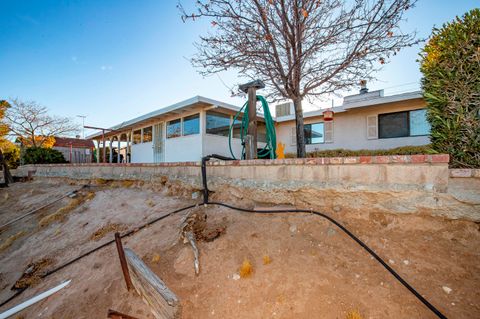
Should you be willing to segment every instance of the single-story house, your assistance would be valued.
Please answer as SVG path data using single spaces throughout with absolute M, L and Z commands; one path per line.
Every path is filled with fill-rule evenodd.
M 73 163 L 91 163 L 93 160 L 93 151 L 95 148 L 93 141 L 89 139 L 81 139 L 79 135 L 75 138 L 61 137 L 55 137 L 55 142 L 52 148 L 62 153 L 66 161 Z
M 157 110 L 115 126 L 105 132 L 106 146 L 120 151 L 125 146 L 127 154 L 123 161 L 135 163 L 147 163 L 189 161 L 199 161 L 201 157 L 214 153 L 230 157 L 228 132 L 234 116 L 240 108 L 230 104 L 199 96 L 192 98 Z M 426 104 L 420 91 L 411 92 L 384 97 L 383 90 L 369 92 L 363 88 L 360 93 L 345 97 L 342 105 L 331 109 L 334 113 L 332 121 L 324 121 L 324 109 L 305 113 L 304 116 L 307 151 L 342 148 L 347 149 L 385 149 L 403 146 L 428 144 L 430 127 L 426 119 Z M 295 153 L 296 147 L 295 120 L 292 103 L 284 103 L 276 106 L 275 122 L 277 141 L 285 144 L 285 152 Z M 234 126 L 232 147 L 235 157 L 240 158 L 241 147 L 238 128 Z M 260 147 L 265 140 L 265 127 L 263 118 L 260 114 L 258 131 Z M 102 148 L 102 131 L 86 138 L 96 141 L 97 147 Z M 107 161 L 112 162 L 114 158 L 110 157 Z M 117 161 L 122 161 L 118 156 Z

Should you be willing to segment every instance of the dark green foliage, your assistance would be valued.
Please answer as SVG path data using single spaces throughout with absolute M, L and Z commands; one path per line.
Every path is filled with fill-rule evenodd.
M 431 37 L 421 54 L 421 70 L 423 74 L 422 84 L 424 93 L 428 106 L 428 119 L 431 124 L 431 136 L 432 148 L 439 153 L 447 153 L 451 155 L 451 167 L 480 167 L 480 9 L 473 9 L 461 18 L 457 17 L 454 21 L 444 24 L 441 29 L 434 29 Z
M 370 156 L 393 155 L 403 155 L 426 154 L 433 153 L 429 144 L 424 146 L 407 146 L 389 149 L 371 150 L 353 150 L 341 149 L 327 150 L 311 152 L 307 153 L 307 157 L 338 157 L 361 156 Z M 294 157 L 294 154 L 289 153 L 285 155 L 288 158 Z
M 63 163 L 67 163 L 62 153 L 56 150 L 50 148 L 34 147 L 30 147 L 25 150 L 24 159 L 24 164 L 42 164 Z

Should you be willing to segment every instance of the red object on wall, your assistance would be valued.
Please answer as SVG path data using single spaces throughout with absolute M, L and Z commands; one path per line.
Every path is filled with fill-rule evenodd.
M 323 112 L 323 117 L 324 121 L 333 121 L 334 112 L 330 110 L 327 110 Z

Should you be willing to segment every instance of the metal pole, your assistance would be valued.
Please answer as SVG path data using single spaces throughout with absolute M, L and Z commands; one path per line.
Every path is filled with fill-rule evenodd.
M 130 291 L 133 287 L 131 279 L 129 272 L 127 263 L 120 235 L 117 231 L 115 234 L 115 240 L 117 249 L 119 256 L 120 261 L 122 270 L 128 291 Z
M 102 130 L 102 139 L 103 155 L 103 161 L 101 162 L 106 163 L 106 154 L 105 137 L 105 130 Z

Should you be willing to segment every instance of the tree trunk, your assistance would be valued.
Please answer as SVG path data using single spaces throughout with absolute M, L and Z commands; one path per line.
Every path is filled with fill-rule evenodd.
M 297 156 L 299 158 L 305 158 L 306 156 L 305 140 L 304 127 L 304 122 L 302 106 L 302 98 L 298 97 L 293 99 L 295 111 L 296 133 Z

